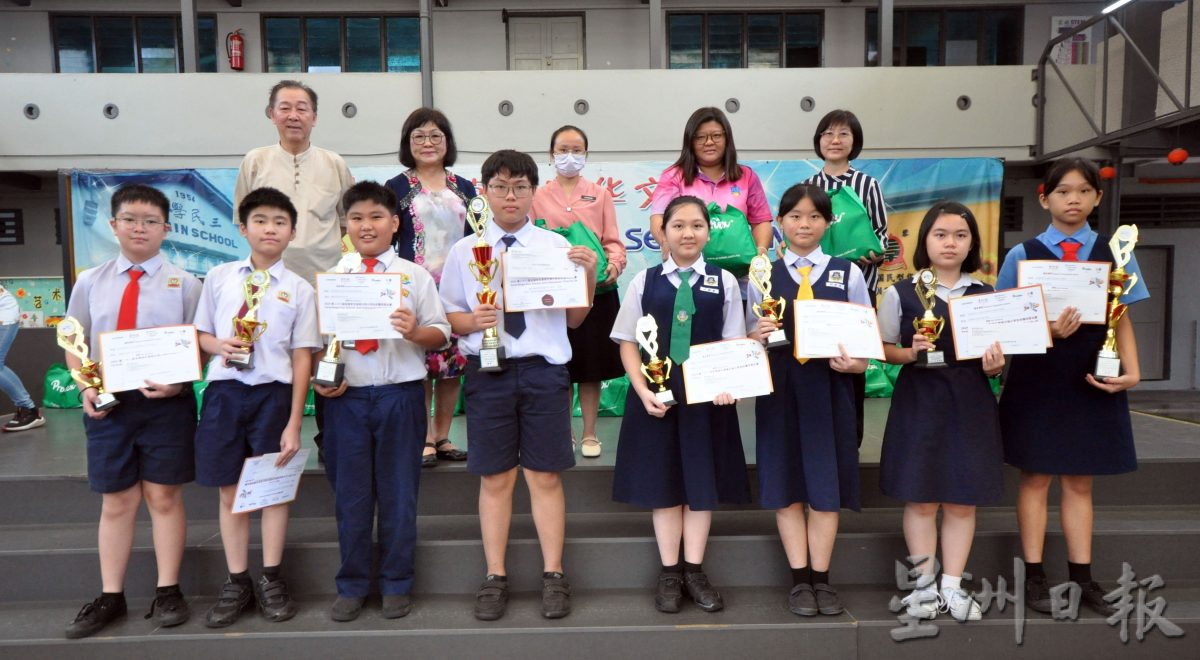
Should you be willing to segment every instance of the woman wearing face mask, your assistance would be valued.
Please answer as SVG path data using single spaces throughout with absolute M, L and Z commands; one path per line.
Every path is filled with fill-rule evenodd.
M 568 226 L 580 220 L 599 237 L 608 261 L 607 269 L 598 279 L 597 290 L 590 313 L 579 328 L 568 331 L 573 357 L 568 366 L 572 381 L 577 383 L 584 428 L 581 443 L 581 456 L 592 458 L 600 456 L 601 444 L 596 435 L 596 423 L 600 397 L 601 381 L 621 376 L 624 372 L 617 346 L 607 338 L 621 306 L 615 284 L 626 265 L 626 250 L 620 239 L 613 200 L 607 188 L 580 176 L 587 157 L 588 145 L 586 134 L 578 127 L 567 125 L 556 130 L 551 136 L 551 156 L 556 172 L 555 178 L 535 191 L 531 211 L 531 217 L 544 219 L 550 229 Z

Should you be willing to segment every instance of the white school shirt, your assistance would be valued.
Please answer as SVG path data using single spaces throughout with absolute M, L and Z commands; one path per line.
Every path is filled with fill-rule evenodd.
M 135 265 L 123 254 L 94 268 L 86 270 L 80 274 L 71 292 L 66 314 L 79 320 L 86 334 L 91 359 L 99 361 L 99 334 L 116 329 L 121 301 L 129 280 L 128 271 Z M 192 323 L 202 288 L 201 281 L 157 254 L 139 265 L 146 273 L 138 280 L 139 290 L 137 320 L 136 328 L 145 328 Z
M 251 386 L 274 382 L 289 384 L 293 382 L 292 350 L 297 349 L 318 349 L 323 345 L 317 331 L 314 290 L 308 282 L 286 268 L 280 259 L 267 269 L 270 281 L 256 314 L 257 320 L 266 322 L 266 330 L 254 343 L 252 368 L 246 371 L 227 366 L 223 357 L 212 356 L 206 376 L 208 381 L 235 380 Z M 234 337 L 233 319 L 245 304 L 244 283 L 254 269 L 252 262 L 248 259 L 219 265 L 210 270 L 206 278 L 195 318 L 197 329 L 221 339 Z
M 609 337 L 615 342 L 636 342 L 636 326 L 638 319 L 645 315 L 642 305 L 642 297 L 644 293 L 647 269 L 636 274 L 627 289 Z M 741 288 L 736 277 L 723 269 L 720 273 L 722 289 L 724 293 L 722 339 L 742 338 L 746 336 L 746 327 L 741 313 L 742 307 Z M 678 289 L 682 279 L 678 273 L 679 267 L 671 256 L 663 264 L 663 272 L 671 285 Z M 701 255 L 691 266 L 693 272 L 689 280 L 689 286 L 699 277 L 705 275 L 706 263 Z
M 18 304 L 14 296 L 2 286 L 0 286 L 0 325 L 6 325 L 18 323 L 20 314 Z
M 342 347 L 341 359 L 345 366 L 345 379 L 350 387 L 377 386 L 423 380 L 427 375 L 424 348 L 406 339 L 380 339 L 376 350 L 364 355 L 354 349 Z M 418 326 L 436 328 L 449 341 L 450 329 L 433 277 L 422 267 L 401 257 L 391 248 L 384 253 L 376 257 L 379 261 L 373 272 L 400 273 L 402 278 L 403 304 L 413 310 Z M 335 267 L 334 272 L 368 272 L 357 253 L 350 253 Z
M 814 286 L 828 267 L 830 256 L 825 254 L 819 246 L 806 256 L 801 256 L 788 249 L 782 258 L 787 266 L 787 272 L 798 286 L 802 280 L 797 268 L 811 264 L 812 268 L 809 275 L 810 286 Z M 848 302 L 868 306 L 872 306 L 863 273 L 858 267 L 848 268 L 849 281 L 844 283 L 847 294 Z M 753 305 L 762 303 L 762 294 L 750 283 L 746 311 L 746 327 L 755 327 L 758 322 L 758 316 L 753 313 Z M 837 284 L 826 282 L 827 286 Z
M 498 313 L 499 317 L 499 334 L 507 358 L 542 356 L 550 364 L 561 365 L 570 361 L 572 353 L 567 334 L 566 310 L 562 309 L 524 311 L 526 327 L 520 338 L 515 338 L 505 332 L 502 311 Z M 479 303 L 476 295 L 482 288 L 469 269 L 468 263 L 473 260 L 471 249 L 476 243 L 476 235 L 461 238 L 451 249 L 443 269 L 441 284 L 441 297 L 447 313 L 471 313 Z M 535 226 L 528 219 L 521 228 L 511 234 L 517 238 L 513 247 L 536 248 L 570 248 L 569 242 L 558 234 Z M 493 248 L 493 258 L 499 260 L 506 247 L 501 238 L 509 234 L 490 220 L 485 230 L 484 238 Z M 460 336 L 459 349 L 465 355 L 478 356 L 484 334 L 480 331 Z M 501 283 L 501 268 L 496 269 L 496 278 L 488 287 L 498 292 L 496 306 L 503 310 L 504 293 Z
M 897 344 L 901 341 L 901 333 L 900 322 L 902 313 L 899 293 L 894 286 L 885 290 L 880 303 L 878 314 L 878 323 L 882 340 L 886 343 Z M 951 299 L 961 297 L 970 286 L 984 284 L 968 274 L 961 274 L 959 279 L 950 287 L 939 280 L 936 290 L 936 297 L 947 302 Z M 914 274 L 910 281 L 916 282 L 917 276 Z

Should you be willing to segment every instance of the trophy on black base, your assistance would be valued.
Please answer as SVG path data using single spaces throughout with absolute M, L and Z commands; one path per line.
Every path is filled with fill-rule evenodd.
M 933 312 L 936 298 L 937 284 L 937 277 L 931 269 L 923 269 L 917 273 L 915 288 L 918 297 L 925 311 L 921 318 L 913 320 L 913 325 L 916 332 L 923 335 L 932 343 L 936 344 L 945 325 L 944 317 L 936 316 Z M 915 366 L 927 368 L 946 367 L 944 352 L 935 348 L 918 353 Z
M 240 370 L 249 370 L 253 368 L 253 344 L 267 329 L 267 322 L 257 320 L 257 312 L 261 306 L 261 302 L 270 284 L 270 274 L 264 270 L 253 270 L 244 283 L 245 312 L 233 318 L 234 334 L 236 338 L 251 344 L 246 353 L 225 359 L 226 365 Z
M 89 360 L 89 349 L 85 342 L 83 329 L 78 320 L 68 315 L 58 323 L 56 328 L 58 345 L 81 361 L 80 368 L 71 370 L 72 377 L 85 389 L 92 388 L 97 389 L 97 396 L 93 409 L 98 412 L 110 409 L 118 405 L 119 401 L 114 394 L 104 391 L 99 363 Z
M 1125 272 L 1125 267 L 1132 258 L 1132 253 L 1138 239 L 1138 230 L 1136 225 L 1123 225 L 1116 230 L 1109 244 L 1116 267 L 1109 276 L 1108 298 L 1105 339 L 1098 354 L 1093 375 L 1097 378 L 1114 378 L 1120 375 L 1121 367 L 1116 336 L 1117 325 L 1128 307 L 1119 301 L 1138 281 L 1137 274 Z

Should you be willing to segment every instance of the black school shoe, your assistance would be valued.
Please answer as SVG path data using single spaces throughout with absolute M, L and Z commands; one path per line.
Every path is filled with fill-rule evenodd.
M 95 634 L 117 619 L 127 615 L 127 606 L 123 594 L 119 595 L 104 595 L 83 606 L 72 623 L 68 625 L 65 631 L 66 638 L 71 639 L 84 638 Z
M 1025 581 L 1025 603 L 1028 608 L 1039 613 L 1048 614 L 1052 614 L 1052 603 L 1048 581 L 1044 576 L 1028 578 Z
M 229 626 L 236 622 L 243 612 L 253 607 L 255 602 L 253 584 L 248 581 L 244 582 L 235 581 L 231 577 L 227 577 L 217 602 L 207 611 L 205 625 L 210 628 L 220 628 Z
M 819 583 L 813 586 L 816 598 L 819 613 L 823 615 L 837 615 L 843 612 L 844 608 L 835 589 L 826 583 Z
M 156 596 L 149 613 L 145 615 L 145 619 L 153 619 L 155 624 L 161 627 L 171 627 L 180 625 L 186 622 L 190 616 L 190 610 L 178 585 L 156 588 Z
M 274 622 L 282 622 L 293 618 L 297 612 L 295 604 L 289 594 L 287 586 L 282 577 L 272 580 L 263 574 L 255 586 L 255 594 L 260 611 L 267 620 Z
M 719 592 L 709 582 L 705 572 L 699 571 L 695 572 L 684 572 L 684 583 L 687 594 L 695 603 L 698 607 L 707 612 L 715 612 L 723 609 L 723 600 Z
M 502 576 L 488 575 L 477 592 L 474 612 L 477 619 L 485 621 L 492 621 L 500 619 L 504 615 L 508 599 L 508 581 Z
M 1117 614 L 1118 610 L 1114 605 L 1104 600 L 1104 597 L 1108 592 L 1101 587 L 1097 582 L 1093 581 L 1085 585 L 1082 585 L 1081 602 L 1098 614 L 1106 617 L 1110 617 Z
M 811 617 L 815 616 L 819 613 L 818 598 L 816 593 L 812 585 L 807 583 L 801 583 L 793 586 L 788 595 L 788 607 L 791 612 L 800 616 Z
M 683 575 L 678 572 L 661 572 L 658 578 L 655 597 L 655 606 L 658 611 L 666 613 L 679 613 L 683 598 Z
M 563 574 L 555 572 L 548 577 L 543 577 L 542 604 L 542 612 L 544 617 L 548 619 L 556 619 L 565 617 L 571 612 L 570 587 Z

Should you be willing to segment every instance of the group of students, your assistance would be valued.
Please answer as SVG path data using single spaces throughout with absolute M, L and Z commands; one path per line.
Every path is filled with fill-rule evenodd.
M 263 570 L 257 582 L 248 574 L 249 516 L 231 511 L 240 465 L 248 457 L 277 451 L 282 466 L 298 451 L 301 412 L 313 365 L 326 348 L 316 329 L 313 287 L 281 262 L 297 231 L 297 211 L 289 195 L 268 186 L 250 190 L 237 203 L 238 223 L 252 251 L 247 259 L 216 267 L 202 283 L 163 259 L 158 250 L 169 228 L 168 200 L 154 188 L 130 184 L 113 193 L 111 226 L 122 251 L 117 258 L 80 274 L 67 308 L 94 341 L 109 330 L 195 323 L 210 364 L 199 421 L 190 387 L 154 383 L 119 395 L 120 407 L 97 412 L 95 389 L 83 390 L 89 482 L 103 497 L 99 541 L 103 594 L 82 609 L 66 631 L 69 638 L 92 635 L 126 612 L 123 587 L 137 509 L 145 498 L 152 518 L 159 579 L 151 616 L 161 627 L 182 624 L 190 614 L 177 582 L 187 528 L 179 488 L 191 479 L 220 491 L 220 527 L 229 573 L 205 624 L 222 628 L 256 605 L 268 620 L 285 621 L 297 613 L 281 570 L 287 526 L 286 504 L 262 511 Z M 458 237 L 449 247 L 437 278 L 393 247 L 403 205 L 391 186 L 364 181 L 349 186 L 340 199 L 353 252 L 333 269 L 342 272 L 394 272 L 404 279 L 405 302 L 390 318 L 404 339 L 360 340 L 342 354 L 346 378 L 336 389 L 313 384 L 323 402 L 325 470 L 333 488 L 341 559 L 330 617 L 341 622 L 359 617 L 372 584 L 373 532 L 377 528 L 383 617 L 403 617 L 411 611 L 418 483 L 429 418 L 427 351 L 444 350 L 454 336 L 463 361 L 470 472 L 480 475 L 479 513 L 487 573 L 475 597 L 475 617 L 490 621 L 504 616 L 509 595 L 506 553 L 518 467 L 526 479 L 543 560 L 542 615 L 557 619 L 571 612 L 571 589 L 562 569 L 566 509 L 560 473 L 575 465 L 570 412 L 572 343 L 567 331 L 586 323 L 589 309 L 504 312 L 502 287 L 494 304 L 481 303 L 470 265 L 475 236 Z M 997 405 L 987 379 L 1007 363 L 997 344 L 979 361 L 954 361 L 949 330 L 938 343 L 949 365 L 942 369 L 902 368 L 886 429 L 881 466 L 882 492 L 905 502 L 904 530 L 911 556 L 925 558 L 916 590 L 903 599 L 910 615 L 931 619 L 940 608 L 961 621 L 979 618 L 979 607 L 959 585 L 974 534 L 974 507 L 997 502 L 1005 461 L 1023 470 L 1018 510 L 1027 567 L 1026 600 L 1034 610 L 1050 611 L 1049 587 L 1041 562 L 1049 480 L 1061 474 L 1070 573 L 1088 606 L 1111 613 L 1090 573 L 1091 476 L 1136 469 L 1125 391 L 1140 379 L 1129 316 L 1117 327 L 1123 375 L 1100 380 L 1088 375 L 1103 334 L 1069 309 L 1052 324 L 1056 344 L 1045 356 L 1013 356 L 1005 395 Z M 685 362 L 691 345 L 738 337 L 764 338 L 780 326 L 792 338 L 794 305 L 779 323 L 750 314 L 736 277 L 704 261 L 710 216 L 705 200 L 682 191 L 660 209 L 664 262 L 634 276 L 607 331 L 630 381 L 614 476 L 614 499 L 650 509 L 662 567 L 654 594 L 657 610 L 677 613 L 686 597 L 708 612 L 722 609 L 723 600 L 702 569 L 712 513 L 721 503 L 748 503 L 751 497 L 734 398 L 724 393 L 710 403 L 662 405 L 640 370 L 646 358 L 635 339 L 637 319 L 651 314 L 672 360 Z M 755 401 L 759 502 L 774 511 L 793 580 L 787 606 L 799 616 L 836 615 L 844 609 L 829 574 L 840 509 L 860 508 L 855 376 L 868 366 L 862 358 L 802 359 L 781 347 L 768 350 L 775 392 Z M 822 253 L 819 240 L 834 218 L 825 185 L 802 183 L 785 191 L 774 219 L 787 240 L 772 277 L 775 297 L 872 303 L 871 289 L 858 265 Z M 1009 252 L 997 286 L 1015 287 L 1016 263 L 1024 258 L 1112 260 L 1106 242 L 1085 221 L 1102 196 L 1095 165 L 1074 158 L 1049 167 L 1040 199 L 1052 216 L 1049 230 Z M 588 274 L 589 296 L 597 289 L 597 254 L 533 223 L 531 212 L 539 182 L 537 165 L 528 154 L 502 149 L 483 162 L 481 182 L 492 213 L 481 237 L 494 248 L 563 248 Z M 921 223 L 914 263 L 938 274 L 936 313 L 945 316 L 947 299 L 992 290 L 969 275 L 981 266 L 979 227 L 967 207 L 949 201 L 935 204 Z M 901 282 L 886 291 L 879 311 L 887 361 L 906 365 L 933 345 L 911 327 L 922 311 L 912 282 Z M 252 346 L 235 338 L 230 319 L 242 313 L 246 277 L 264 269 L 271 277 L 259 313 L 268 329 Z M 482 331 L 498 327 L 506 355 L 502 371 L 480 370 Z M 685 148 L 733 141 L 719 123 L 701 139 L 685 134 Z M 814 143 L 845 142 L 846 122 L 823 126 Z M 938 506 L 943 509 L 941 589 L 935 587 Z M 251 350 L 255 356 L 251 369 L 230 369 L 224 362 Z M 677 401 L 686 401 L 681 377 L 667 379 Z M 1128 304 L 1147 297 L 1143 284 L 1124 295 Z

